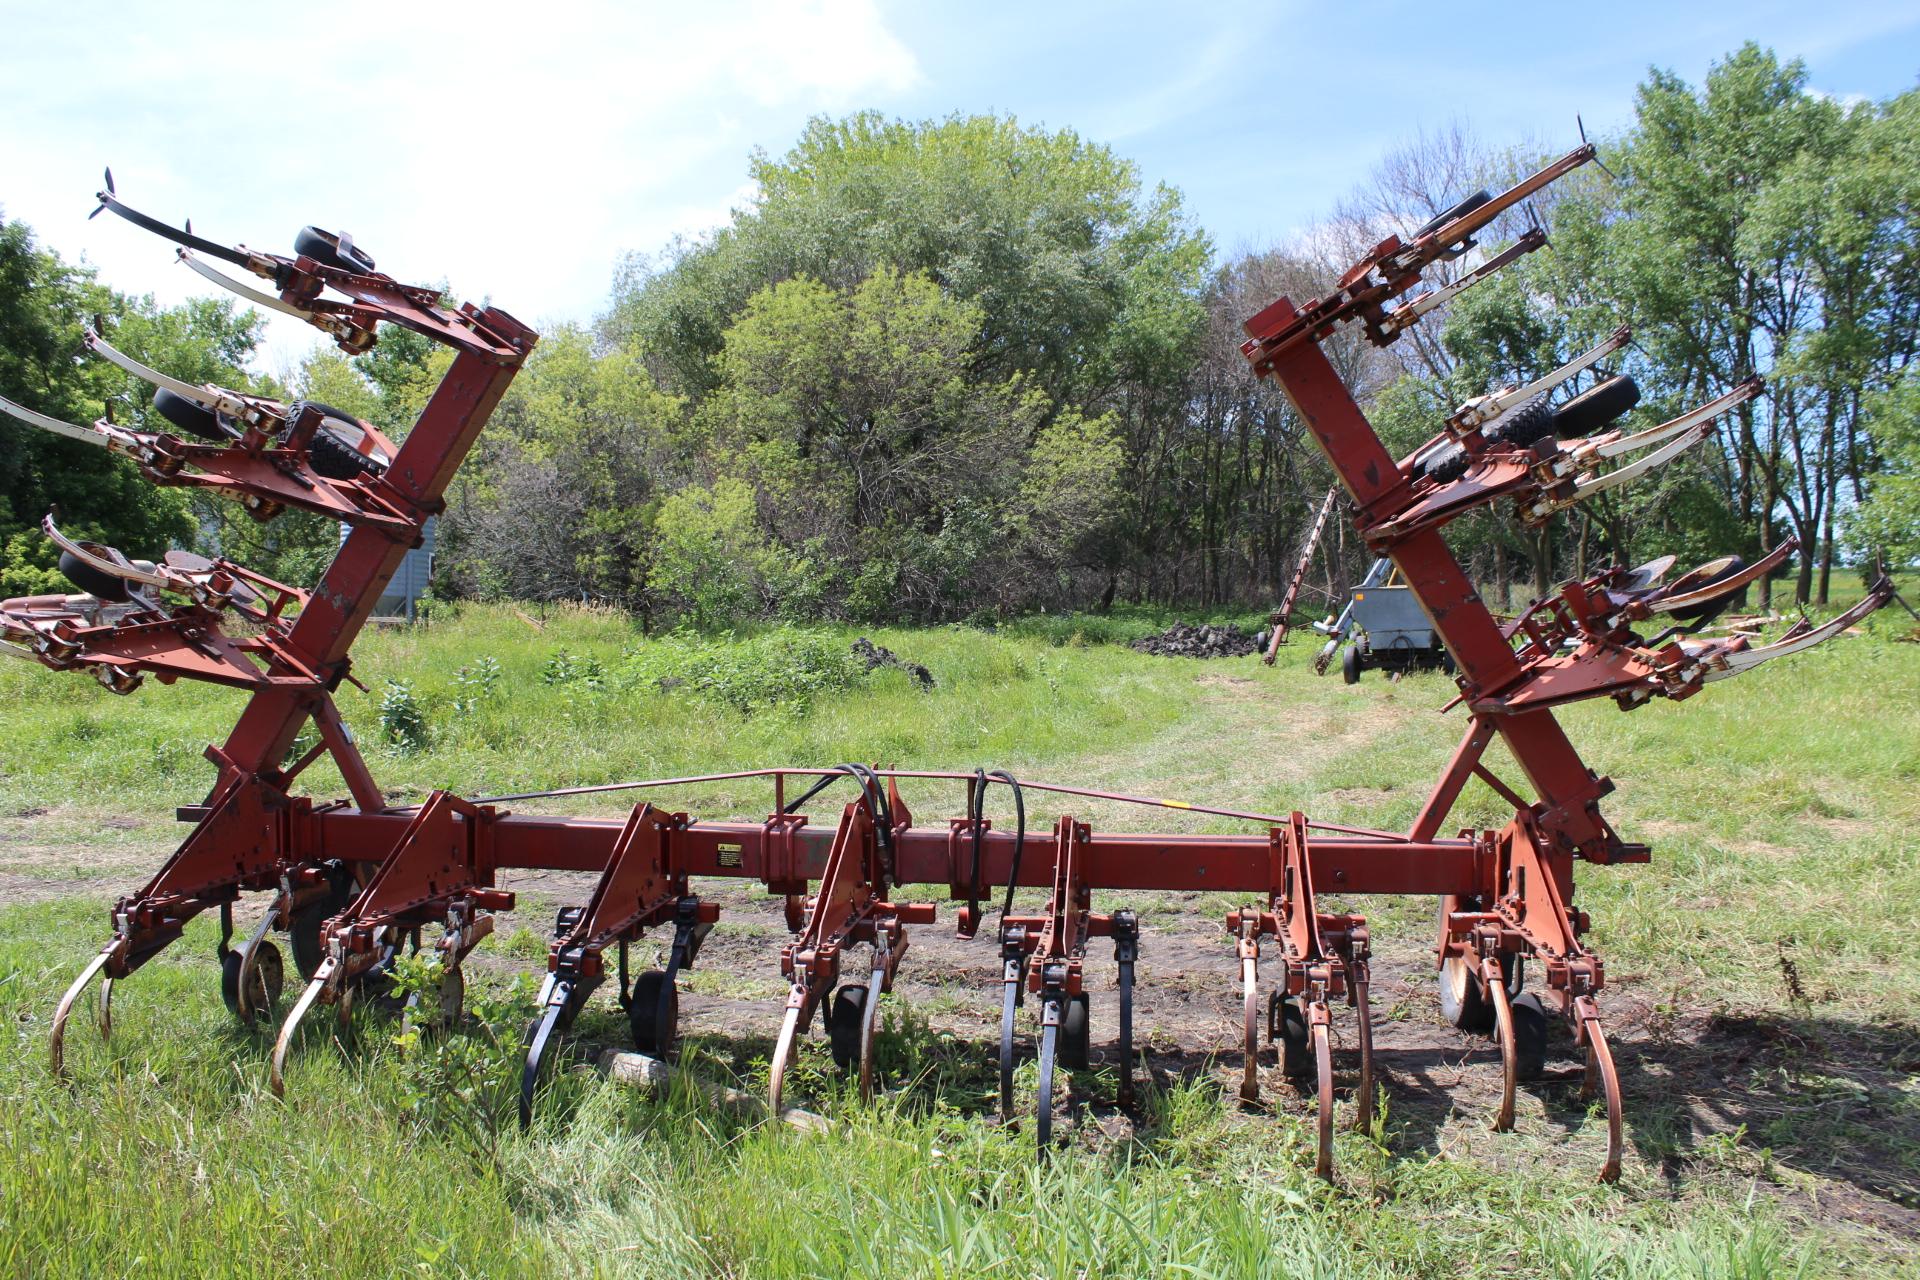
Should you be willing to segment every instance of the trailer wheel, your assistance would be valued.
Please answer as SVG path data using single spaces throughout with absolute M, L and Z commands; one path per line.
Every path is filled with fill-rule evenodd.
M 1350 644 L 1345 651 L 1342 658 L 1342 669 L 1344 682 L 1349 685 L 1357 684 L 1360 678 L 1362 667 L 1358 646 Z
M 1495 1015 L 1492 1005 L 1481 992 L 1475 976 L 1475 963 L 1470 957 L 1450 956 L 1442 963 L 1437 982 L 1443 1019 L 1460 1030 L 1483 1033 L 1492 1029 Z M 1500 967 L 1510 998 L 1516 998 L 1524 980 L 1524 964 L 1517 956 L 1503 954 L 1500 958 Z
M 341 912 L 357 895 L 357 887 L 350 881 L 345 884 L 334 884 L 327 895 L 306 905 L 294 914 L 288 930 L 290 947 L 296 968 L 303 981 L 310 981 L 326 956 L 320 941 L 320 931 L 325 921 Z

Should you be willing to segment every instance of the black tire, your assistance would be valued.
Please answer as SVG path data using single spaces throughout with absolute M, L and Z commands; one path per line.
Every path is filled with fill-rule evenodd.
M 324 265 L 347 271 L 364 273 L 374 271 L 374 260 L 355 245 L 352 259 L 341 252 L 337 235 L 308 224 L 294 237 L 294 251 L 297 256 L 304 256 Z
M 1442 966 L 1436 978 L 1443 1020 L 1463 1031 L 1485 1033 L 1494 1029 L 1495 1011 L 1489 1000 L 1484 996 L 1474 975 L 1475 962 L 1469 957 L 1451 957 Z M 1501 970 L 1510 999 L 1516 997 L 1524 981 L 1524 966 L 1519 957 L 1504 953 L 1500 958 Z
M 1739 555 L 1729 555 L 1702 564 L 1669 584 L 1666 591 L 1675 594 L 1691 593 L 1727 579 L 1745 568 L 1745 561 Z M 1739 593 L 1735 592 L 1690 606 L 1667 611 L 1674 620 L 1697 628 L 1715 619 L 1728 608 Z
M 1442 1019 L 1457 1029 L 1474 1033 L 1485 1033 L 1493 1027 L 1494 1013 L 1475 980 L 1471 960 L 1465 957 L 1447 957 L 1436 976 Z
M 360 452 L 349 443 L 333 433 L 324 423 L 314 432 L 309 447 L 309 463 L 315 473 L 327 479 L 348 481 L 367 476 L 378 476 L 384 473 L 385 466 Z
M 289 928 L 289 942 L 295 965 L 303 981 L 310 981 L 325 956 L 319 937 L 322 924 L 345 908 L 356 894 L 350 884 L 334 885 L 328 894 L 295 912 Z
M 628 1007 L 629 1022 L 635 1046 L 640 1052 L 658 1056 L 670 1048 L 677 1028 L 677 989 L 668 983 L 663 970 L 649 970 L 638 977 Z
M 1536 993 L 1528 992 L 1512 1001 L 1511 1010 L 1516 1051 L 1516 1074 L 1520 1081 L 1538 1080 L 1544 1072 L 1548 1038 L 1549 1022 L 1542 1001 Z
M 1437 483 L 1447 483 L 1459 478 L 1470 467 L 1471 459 L 1462 445 L 1450 441 L 1426 455 L 1419 464 L 1421 472 Z
M 1416 240 L 1444 226 L 1455 219 L 1469 213 L 1490 201 L 1491 193 L 1486 189 L 1481 189 L 1423 224 L 1413 235 L 1411 239 Z
M 1490 441 L 1518 447 L 1526 447 L 1553 434 L 1556 428 L 1556 416 L 1545 397 L 1541 396 L 1521 405 L 1483 428 L 1483 435 Z
M 1360 678 L 1362 666 L 1358 645 L 1350 642 L 1342 657 L 1342 670 L 1344 682 L 1348 685 L 1356 685 Z
M 849 983 L 840 987 L 835 994 L 828 1020 L 828 1033 L 833 1061 L 843 1072 L 852 1069 L 859 1061 L 863 1025 L 865 1020 L 868 991 L 864 984 Z
M 212 410 L 166 388 L 156 388 L 153 400 L 153 409 L 170 424 L 191 435 L 211 442 L 224 443 L 230 438 L 221 428 L 217 414 Z
M 1317 1067 L 1312 1050 L 1308 1025 L 1297 1001 L 1282 996 L 1279 1001 L 1279 1016 L 1278 1025 L 1279 1065 L 1283 1076 L 1290 1080 L 1299 1080 L 1316 1075 Z
M 279 950 L 271 941 L 263 941 L 257 950 L 255 968 L 254 1014 L 258 1016 L 270 1012 L 278 1002 L 284 990 L 284 968 Z M 242 951 L 229 949 L 222 958 L 221 993 L 226 1006 L 236 1017 L 240 1016 L 239 987 Z
M 288 406 L 288 422 L 296 421 L 305 409 L 310 407 L 323 413 L 323 420 L 316 428 L 309 443 L 309 463 L 316 474 L 329 479 L 348 480 L 383 474 L 387 463 L 359 451 L 355 442 L 362 432 L 358 419 L 350 414 L 319 402 L 300 401 Z
M 58 558 L 59 571 L 80 591 L 103 601 L 118 603 L 128 602 L 129 597 L 128 585 L 125 580 L 97 569 L 69 551 L 62 550 Z
M 1090 1064 L 1090 997 L 1083 993 L 1067 997 L 1062 1007 L 1060 1035 L 1058 1046 L 1059 1062 L 1069 1070 L 1087 1070 Z
M 1626 375 L 1617 375 L 1599 383 L 1569 400 L 1553 412 L 1553 431 L 1561 437 L 1582 437 L 1597 433 L 1633 409 L 1640 401 L 1640 392 L 1633 379 Z

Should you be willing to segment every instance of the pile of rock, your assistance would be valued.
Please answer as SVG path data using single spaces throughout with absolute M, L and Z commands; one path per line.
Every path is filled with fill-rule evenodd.
M 1130 647 L 1136 651 L 1162 656 L 1205 658 L 1239 657 L 1258 653 L 1260 646 L 1257 638 L 1242 631 L 1235 625 L 1190 624 L 1177 622 L 1163 632 L 1136 640 Z
M 935 679 L 925 666 L 902 659 L 886 648 L 875 645 L 865 637 L 860 637 L 851 646 L 853 654 L 864 663 L 868 671 L 883 667 L 894 667 L 905 671 L 923 689 L 930 690 L 935 687 Z

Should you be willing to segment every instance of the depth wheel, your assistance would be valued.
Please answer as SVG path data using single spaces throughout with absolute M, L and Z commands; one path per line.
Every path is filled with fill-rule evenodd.
M 1537 1081 L 1544 1072 L 1550 1024 L 1542 1001 L 1536 993 L 1528 992 L 1515 999 L 1510 1006 L 1516 1052 L 1516 1078 L 1522 1081 Z
M 1360 678 L 1362 669 L 1359 648 L 1350 642 L 1342 657 L 1342 671 L 1344 683 L 1351 685 L 1357 684 Z
M 103 601 L 114 603 L 128 602 L 129 592 L 126 580 L 97 569 L 69 551 L 62 550 L 57 558 L 60 571 L 79 591 Z
M 635 1046 L 640 1052 L 657 1056 L 664 1053 L 671 1047 L 677 1027 L 677 989 L 668 982 L 664 971 L 655 969 L 641 974 L 635 983 L 628 1010 L 630 1027 Z
M 357 887 L 349 884 L 329 889 L 328 893 L 296 911 L 289 926 L 289 943 L 296 968 L 303 982 L 310 981 L 326 956 L 320 941 L 320 930 L 326 921 L 343 910 L 357 895 Z
M 827 1019 L 827 1028 L 833 1061 L 843 1072 L 858 1064 L 868 995 L 866 986 L 849 982 L 840 987 L 834 997 Z
M 1086 1070 L 1090 1064 L 1090 998 L 1085 992 L 1069 997 L 1063 1006 L 1058 1054 L 1060 1063 L 1070 1070 Z
M 284 989 L 284 968 L 279 950 L 272 942 L 262 941 L 257 949 L 249 1001 L 255 1016 L 270 1013 L 277 1003 Z M 222 958 L 221 993 L 226 1007 L 237 1018 L 242 1017 L 239 1000 L 242 953 L 238 950 L 229 950 Z
M 156 389 L 153 399 L 153 409 L 171 425 L 191 435 L 210 442 L 227 443 L 230 437 L 221 428 L 215 411 L 163 387 Z
M 1279 1059 L 1282 1073 L 1287 1079 L 1297 1081 L 1314 1076 L 1317 1069 L 1311 1042 L 1309 1027 L 1298 1002 L 1283 996 L 1278 1001 L 1278 1020 L 1270 1019 L 1278 1033 L 1275 1037 L 1280 1047 Z
M 1475 978 L 1475 963 L 1470 957 L 1449 956 L 1443 963 L 1437 978 L 1442 1018 L 1459 1030 L 1476 1033 L 1488 1033 L 1494 1028 L 1495 1012 Z M 1500 966 L 1510 998 L 1517 993 L 1524 981 L 1524 966 L 1519 957 L 1504 953 L 1500 958 Z

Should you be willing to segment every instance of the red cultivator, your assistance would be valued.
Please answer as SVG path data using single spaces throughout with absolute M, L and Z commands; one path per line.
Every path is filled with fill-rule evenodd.
M 400 948 L 430 930 L 443 967 L 440 1016 L 458 1015 L 462 961 L 514 899 L 495 884 L 503 867 L 598 872 L 590 900 L 560 912 L 524 1069 L 523 1118 L 534 1105 L 543 1060 L 617 959 L 621 1000 L 642 1051 L 669 1054 L 677 1032 L 677 971 L 694 963 L 719 911 L 693 888 L 704 877 L 749 879 L 786 898 L 792 937 L 779 954 L 790 991 L 772 1065 L 769 1100 L 777 1112 L 796 1039 L 822 1015 L 835 1059 L 870 1091 L 878 1005 L 907 953 L 908 927 L 934 921 L 935 906 L 901 899 L 904 886 L 936 886 L 957 903 L 961 936 L 977 932 L 989 886 L 1003 886 L 1001 1106 L 1011 1112 L 1017 1009 L 1038 1002 L 1040 1071 L 1037 1139 L 1050 1142 L 1054 1064 L 1085 1065 L 1091 1040 L 1082 966 L 1090 939 L 1112 939 L 1119 965 L 1121 1104 L 1133 1091 L 1132 981 L 1141 935 L 1132 913 L 1095 911 L 1096 890 L 1220 890 L 1248 897 L 1225 921 L 1239 954 L 1245 1011 L 1244 1099 L 1259 1098 L 1263 1026 L 1286 1076 L 1317 1082 L 1319 1171 L 1331 1177 L 1335 1098 L 1330 1026 L 1336 1001 L 1353 1008 L 1359 1049 L 1355 1118 L 1366 1124 L 1373 1100 L 1366 919 L 1323 908 L 1316 894 L 1419 894 L 1441 899 L 1437 947 L 1442 1013 L 1459 1027 L 1496 1032 L 1506 1073 L 1496 1128 L 1511 1125 L 1515 1082 L 1539 1068 L 1549 1015 L 1567 1020 L 1608 1107 L 1607 1179 L 1619 1174 L 1621 1091 L 1596 1003 L 1605 969 L 1580 940 L 1588 921 L 1573 905 L 1573 862 L 1644 862 L 1647 848 L 1621 841 L 1597 807 L 1611 785 L 1584 765 L 1552 715 L 1557 704 L 1606 694 L 1628 709 L 1657 695 L 1673 698 L 1840 632 L 1890 596 L 1885 582 L 1847 614 L 1764 646 L 1691 634 L 1736 592 L 1780 563 L 1788 547 L 1749 567 L 1729 557 L 1662 586 L 1671 560 L 1569 583 L 1503 630 L 1484 606 L 1439 532 L 1453 516 L 1505 497 L 1531 522 L 1647 470 L 1704 438 L 1714 417 L 1758 391 L 1750 382 L 1697 411 L 1633 435 L 1609 427 L 1638 397 L 1627 378 L 1613 377 L 1554 409 L 1544 397 L 1624 343 L 1624 332 L 1536 383 L 1476 397 L 1404 461 L 1388 454 L 1318 344 L 1355 319 L 1384 344 L 1451 294 L 1545 242 L 1537 231 L 1444 290 L 1413 291 L 1428 265 L 1461 254 L 1496 215 L 1593 156 L 1582 147 L 1498 197 L 1475 196 L 1406 242 L 1390 236 L 1345 275 L 1336 291 L 1299 307 L 1283 298 L 1248 322 L 1247 359 L 1279 383 L 1325 450 L 1368 547 L 1394 561 L 1453 655 L 1468 721 L 1459 747 L 1409 831 L 1397 833 L 1092 792 L 991 773 L 905 773 L 854 766 L 756 771 L 772 782 L 773 812 L 764 822 L 707 822 L 642 803 L 623 821 L 533 816 L 499 807 L 534 795 L 472 800 L 438 791 L 419 807 L 388 806 L 333 703 L 352 641 L 536 338 L 499 309 L 445 309 L 434 291 L 397 284 L 346 238 L 306 229 L 294 258 L 227 248 L 157 223 L 102 192 L 102 206 L 181 243 L 193 269 L 259 303 L 306 318 L 352 352 L 371 346 L 378 323 L 403 325 L 455 349 L 454 363 L 403 445 L 327 405 L 281 403 L 173 381 L 91 339 L 93 350 L 158 384 L 160 413 L 198 441 L 111 425 L 73 426 L 0 401 L 13 417 L 127 454 L 154 483 L 219 487 L 264 520 L 291 506 L 336 517 L 352 528 L 323 580 L 305 592 L 179 553 L 153 565 L 48 530 L 81 594 L 0 602 L 0 642 L 53 668 L 88 670 L 116 691 L 184 676 L 248 688 L 253 695 L 226 744 L 207 750 L 219 777 L 205 804 L 181 811 L 197 825 L 155 877 L 112 909 L 113 936 L 61 1000 L 51 1037 L 55 1071 L 71 1009 L 97 974 L 103 1035 L 110 991 L 210 907 L 220 911 L 223 992 L 248 1023 L 277 1005 L 284 966 L 269 933 L 285 932 L 305 988 L 281 1026 L 272 1061 L 276 1090 L 297 1026 L 313 1007 L 382 994 Z M 1062 815 L 1049 831 L 1026 831 L 1026 797 L 1038 791 L 1195 809 L 1262 827 L 1248 835 L 1110 834 Z M 964 783 L 967 816 L 917 826 L 895 785 L 902 776 Z M 1515 807 L 1503 829 L 1441 834 L 1468 778 L 1477 776 Z M 338 765 L 353 799 L 316 803 L 291 787 L 322 752 Z M 669 965 L 627 981 L 628 944 L 670 927 Z M 858 792 L 831 826 L 815 826 L 800 809 L 842 779 Z M 234 950 L 232 906 L 244 891 L 271 895 L 261 926 Z M 1533 800 L 1489 771 L 1481 756 L 1497 734 L 1518 763 Z M 255 291 L 206 266 L 195 251 L 271 279 L 274 292 Z M 1009 832 L 984 817 L 989 786 L 1008 788 L 1017 818 Z M 847 951 L 872 948 L 866 981 L 841 983 Z M 1013 891 L 1046 890 L 1038 914 L 1014 914 Z M 290 759 L 296 735 L 311 720 L 319 743 Z M 584 790 L 661 787 L 700 779 L 668 779 Z M 790 801 L 789 782 L 817 781 Z

